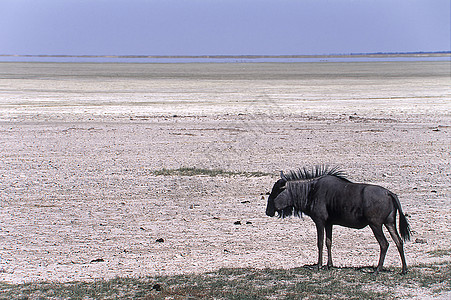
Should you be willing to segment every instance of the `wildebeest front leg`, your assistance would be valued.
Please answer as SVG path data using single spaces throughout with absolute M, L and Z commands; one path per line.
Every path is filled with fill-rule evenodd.
M 384 261 L 389 244 L 383 233 L 382 228 L 382 224 L 378 225 L 369 225 L 372 230 L 380 246 L 380 256 L 378 265 L 376 269 L 375 274 L 377 274 L 381 271 L 382 271 Z
M 327 269 L 332 268 L 333 264 L 332 259 L 331 246 L 332 248 L 332 224 L 326 224 L 325 228 L 326 238 L 326 244 L 328 256 Z
M 321 269 L 322 263 L 323 248 L 324 238 L 324 225 L 321 223 L 316 223 L 317 231 L 317 238 L 318 256 L 318 261 L 317 265 L 314 266 L 315 269 L 319 270 L 320 267 Z

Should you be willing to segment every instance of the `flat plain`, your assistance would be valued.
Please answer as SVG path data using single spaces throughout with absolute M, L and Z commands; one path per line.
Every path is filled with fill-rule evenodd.
M 450 62 L 348 62 L 341 63 L 162 64 L 0 63 L 0 281 L 14 283 L 45 281 L 88 281 L 113 278 L 203 273 L 225 268 L 296 268 L 316 261 L 316 230 L 310 218 L 277 219 L 265 216 L 266 195 L 282 170 L 324 164 L 342 167 L 352 181 L 380 184 L 397 194 L 414 233 L 411 241 L 404 244 L 408 265 L 449 262 L 451 258 L 450 147 L 451 116 Z M 336 226 L 334 230 L 333 260 L 338 267 L 372 266 L 377 263 L 379 247 L 369 228 L 355 230 Z M 400 268 L 400 259 L 391 239 L 385 267 Z

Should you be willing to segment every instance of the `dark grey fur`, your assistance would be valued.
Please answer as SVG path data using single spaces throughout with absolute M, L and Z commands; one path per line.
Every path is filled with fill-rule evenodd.
M 382 270 L 383 264 L 388 247 L 388 243 L 382 231 L 382 224 L 387 228 L 397 247 L 401 258 L 402 266 L 402 273 L 407 273 L 407 268 L 403 248 L 403 240 L 410 240 L 410 227 L 401 209 L 400 203 L 396 195 L 385 188 L 375 185 L 350 182 L 342 171 L 337 168 L 329 168 L 325 166 L 317 166 L 310 169 L 304 168 L 285 174 L 281 171 L 281 178 L 274 185 L 268 199 L 266 214 L 272 217 L 277 212 L 279 216 L 283 218 L 291 215 L 300 216 L 304 213 L 312 218 L 317 228 L 318 262 L 315 267 L 319 269 L 322 265 L 322 256 L 324 233 L 326 233 L 326 244 L 328 255 L 327 269 L 332 267 L 331 247 L 332 243 L 332 225 L 338 225 L 360 229 L 369 225 L 379 243 L 381 251 L 376 273 Z M 400 238 L 396 228 L 396 215 L 399 211 L 399 227 L 402 238 Z

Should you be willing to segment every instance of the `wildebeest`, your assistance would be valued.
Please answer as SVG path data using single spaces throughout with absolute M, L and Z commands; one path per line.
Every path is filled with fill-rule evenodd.
M 291 171 L 285 174 L 281 171 L 281 178 L 274 185 L 268 199 L 266 214 L 272 218 L 276 212 L 282 218 L 293 215 L 300 217 L 303 213 L 311 217 L 317 227 L 318 263 L 313 266 L 317 269 L 322 267 L 322 259 L 324 232 L 326 233 L 326 244 L 328 255 L 327 268 L 332 267 L 331 247 L 332 243 L 332 225 L 339 225 L 359 229 L 363 228 L 369 225 L 375 236 L 380 246 L 380 258 L 375 273 L 382 271 L 385 256 L 389 245 L 383 233 L 382 224 L 387 228 L 397 247 L 402 261 L 402 273 L 406 274 L 407 268 L 403 248 L 403 242 L 410 239 L 410 227 L 402 210 L 397 195 L 380 186 L 360 183 L 353 183 L 347 179 L 344 173 L 337 168 L 330 168 L 326 166 L 317 166 L 310 169 L 303 168 L 296 171 Z M 399 236 L 396 227 L 396 216 L 399 211 L 399 228 L 403 240 Z

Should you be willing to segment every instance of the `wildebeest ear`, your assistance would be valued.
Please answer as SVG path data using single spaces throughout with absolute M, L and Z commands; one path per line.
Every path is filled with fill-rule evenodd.
M 288 181 L 283 172 L 284 171 L 280 171 L 280 175 L 283 180 Z

